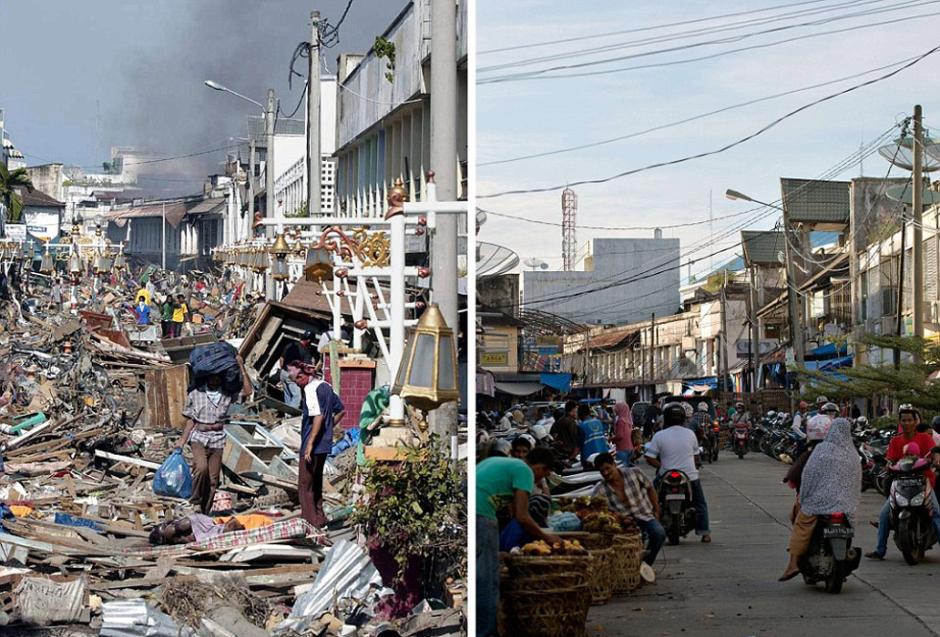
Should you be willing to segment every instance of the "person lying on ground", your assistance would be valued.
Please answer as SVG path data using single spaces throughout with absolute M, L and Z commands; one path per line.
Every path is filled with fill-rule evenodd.
M 159 524 L 150 531 L 149 542 L 154 546 L 186 544 L 213 538 L 228 532 L 241 531 L 245 528 L 237 518 L 233 517 L 223 524 L 216 523 L 210 516 L 195 513 L 184 517 Z

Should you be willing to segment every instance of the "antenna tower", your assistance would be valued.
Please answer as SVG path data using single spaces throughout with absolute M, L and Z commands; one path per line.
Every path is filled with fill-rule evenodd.
M 575 192 L 567 187 L 562 193 L 562 207 L 563 211 L 562 226 L 562 233 L 563 271 L 572 271 L 575 269 L 576 253 L 576 230 L 577 196 Z

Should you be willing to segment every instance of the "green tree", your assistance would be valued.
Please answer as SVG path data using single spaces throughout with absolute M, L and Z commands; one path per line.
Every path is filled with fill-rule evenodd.
M 11 171 L 0 162 L 0 199 L 4 204 L 7 210 L 7 222 L 19 222 L 23 206 L 23 201 L 17 189 L 22 188 L 33 193 L 34 187 L 25 168 L 21 168 Z
M 901 362 L 897 368 L 892 364 L 858 366 L 839 370 L 840 378 L 827 373 L 803 368 L 797 370 L 797 374 L 809 385 L 834 398 L 848 398 L 871 397 L 880 395 L 893 397 L 897 402 L 912 404 L 923 412 L 940 413 L 940 384 L 933 382 L 929 377 L 940 369 L 940 343 L 915 337 L 880 336 L 866 335 L 856 345 L 856 351 L 874 348 L 883 348 L 889 351 L 895 349 L 910 356 L 910 360 Z M 918 358 L 922 362 L 912 362 Z

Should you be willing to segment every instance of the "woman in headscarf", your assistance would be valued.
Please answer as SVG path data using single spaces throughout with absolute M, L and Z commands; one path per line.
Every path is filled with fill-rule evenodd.
M 839 418 L 834 420 L 824 441 L 817 446 L 809 458 L 803 471 L 799 497 L 800 509 L 792 530 L 789 546 L 789 562 L 779 581 L 786 581 L 799 574 L 798 560 L 808 549 L 816 522 L 816 516 L 837 513 L 845 513 L 853 525 L 860 497 L 861 479 L 861 468 L 859 458 L 851 436 L 851 424 L 848 419 Z
M 614 405 L 615 423 L 614 421 L 612 440 L 617 450 L 618 457 L 622 460 L 627 461 L 627 464 L 632 464 L 634 450 L 632 437 L 633 427 L 633 422 L 631 410 L 627 403 L 619 402 Z

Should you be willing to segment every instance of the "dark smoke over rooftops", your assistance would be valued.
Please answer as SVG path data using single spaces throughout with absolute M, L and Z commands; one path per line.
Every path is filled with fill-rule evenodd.
M 288 92 L 289 59 L 298 43 L 309 39 L 309 13 L 316 7 L 324 18 L 337 21 L 347 0 L 322 0 L 316 3 L 299 0 L 164 0 L 168 16 L 158 38 L 150 42 L 144 28 L 140 36 L 147 44 L 118 64 L 122 77 L 120 93 L 101 103 L 108 144 L 146 149 L 165 157 L 237 144 L 229 138 L 246 137 L 246 117 L 258 114 L 257 107 L 234 96 L 207 88 L 203 82 L 209 78 L 264 104 L 268 87 L 277 90 L 283 112 L 291 113 L 301 98 L 304 77 L 294 77 L 293 90 Z M 342 52 L 364 52 L 405 5 L 405 0 L 356 0 L 340 32 L 340 44 L 326 51 L 327 64 L 333 73 L 336 56 Z M 148 165 L 144 173 L 154 178 L 141 184 L 151 191 L 164 194 L 198 192 L 202 176 L 222 171 L 226 151 L 220 151 L 209 155 Z M 296 69 L 306 75 L 306 60 L 299 60 Z M 189 177 L 198 178 L 191 182 L 177 181 Z

